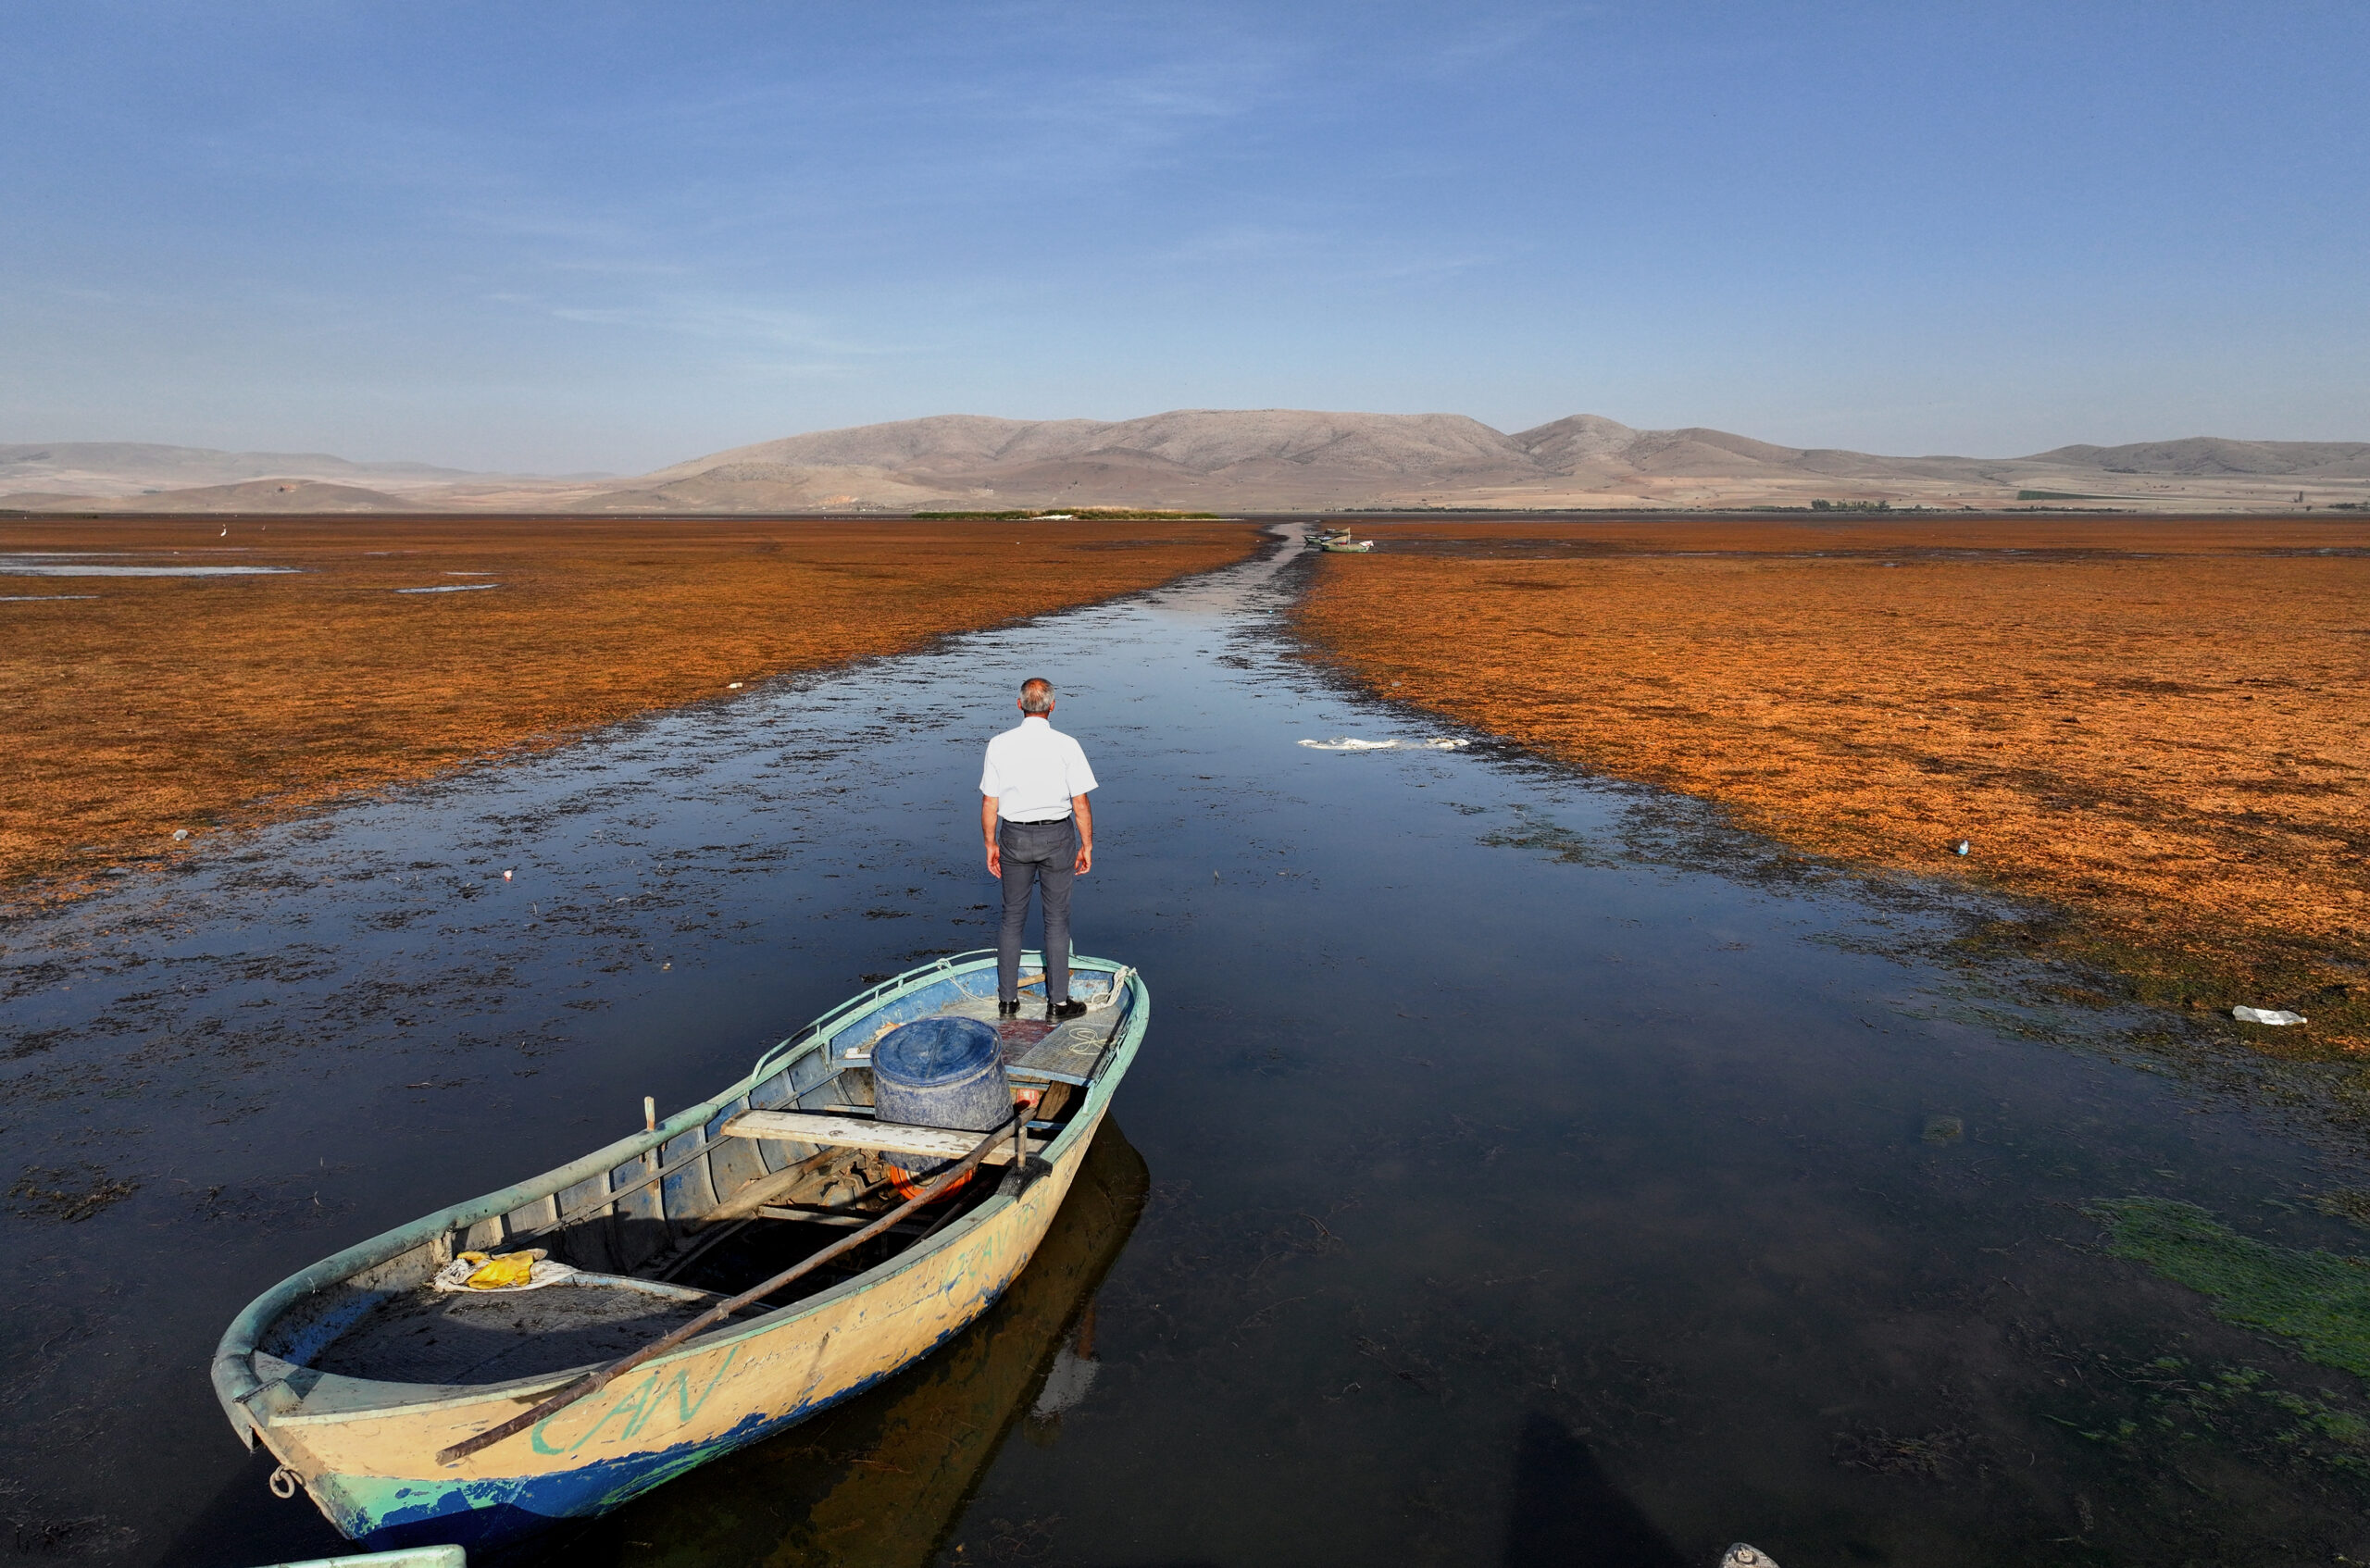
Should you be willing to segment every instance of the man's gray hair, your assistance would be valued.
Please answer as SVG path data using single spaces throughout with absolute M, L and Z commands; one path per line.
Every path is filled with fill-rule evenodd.
M 1054 704 L 1054 691 L 1050 682 L 1041 678 L 1032 678 L 1024 682 L 1020 691 L 1020 705 L 1025 714 L 1042 716 L 1051 712 Z

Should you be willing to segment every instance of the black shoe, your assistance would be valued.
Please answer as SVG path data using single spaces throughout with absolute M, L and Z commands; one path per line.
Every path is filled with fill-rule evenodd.
M 1019 1014 L 1020 1003 L 1018 999 L 998 1002 L 999 1018 L 1015 1018 Z
M 1048 1021 L 1060 1021 L 1077 1018 L 1084 1015 L 1089 1008 L 1084 1001 L 1066 1000 L 1049 1005 Z

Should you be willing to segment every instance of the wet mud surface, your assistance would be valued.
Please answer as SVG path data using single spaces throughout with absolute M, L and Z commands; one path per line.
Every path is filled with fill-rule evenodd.
M 2179 1199 L 2256 1240 L 2351 1253 L 2370 1159 L 2289 1067 L 2183 1040 L 2175 1016 L 2061 1002 L 2067 973 L 1969 959 L 1954 939 L 2002 911 L 1946 887 L 1866 877 L 1729 828 L 1694 802 L 1590 779 L 1484 739 L 1464 752 L 1318 753 L 1298 740 L 1437 736 L 1439 719 L 1356 697 L 1297 656 L 1284 616 L 1309 563 L 1291 557 L 632 725 L 521 765 L 407 790 L 256 835 L 234 859 L 156 872 L 6 927 L 0 1348 L 0 1550 L 59 1560 L 227 1566 L 336 1550 L 308 1502 L 276 1500 L 213 1405 L 204 1367 L 222 1325 L 267 1284 L 358 1238 L 564 1160 L 705 1093 L 866 979 L 992 938 L 974 801 L 978 753 L 1025 674 L 1050 675 L 1099 775 L 1097 868 L 1077 892 L 1081 949 L 1140 964 L 1154 989 L 1153 1033 L 1116 1104 L 1131 1151 L 1102 1178 L 1103 1227 L 1064 1239 L 1045 1296 L 1020 1296 L 906 1379 L 545 1547 L 541 1562 L 1221 1563 L 1589 1560 L 1709 1563 L 1735 1538 L 1795 1562 L 2316 1562 L 2370 1555 L 2370 1406 L 2359 1384 L 2114 1250 L 2099 1202 Z

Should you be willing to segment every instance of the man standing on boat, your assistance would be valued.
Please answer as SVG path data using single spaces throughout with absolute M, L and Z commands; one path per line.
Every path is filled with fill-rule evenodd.
M 1098 785 L 1078 741 L 1050 726 L 1056 697 L 1048 680 L 1033 678 L 1023 683 L 1018 702 L 1023 722 L 989 741 L 981 782 L 981 820 L 988 870 L 1002 880 L 1003 915 L 998 946 L 999 1015 L 1017 1017 L 1022 936 L 1032 887 L 1041 891 L 1048 1017 L 1055 1021 L 1082 1015 L 1087 1007 L 1068 999 L 1069 908 L 1073 879 L 1091 870 L 1092 824 L 1087 794 Z

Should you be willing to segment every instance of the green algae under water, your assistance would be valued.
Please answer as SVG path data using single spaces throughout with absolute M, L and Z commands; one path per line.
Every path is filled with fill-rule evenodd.
M 2293 1250 L 2239 1235 L 2197 1205 L 2169 1199 L 2134 1198 L 2095 1203 L 2087 1211 L 2109 1228 L 2111 1254 L 2146 1263 L 2161 1275 L 2211 1298 L 2215 1313 L 2230 1323 L 2281 1335 L 2314 1362 L 2370 1378 L 2370 1259 L 2320 1251 Z

